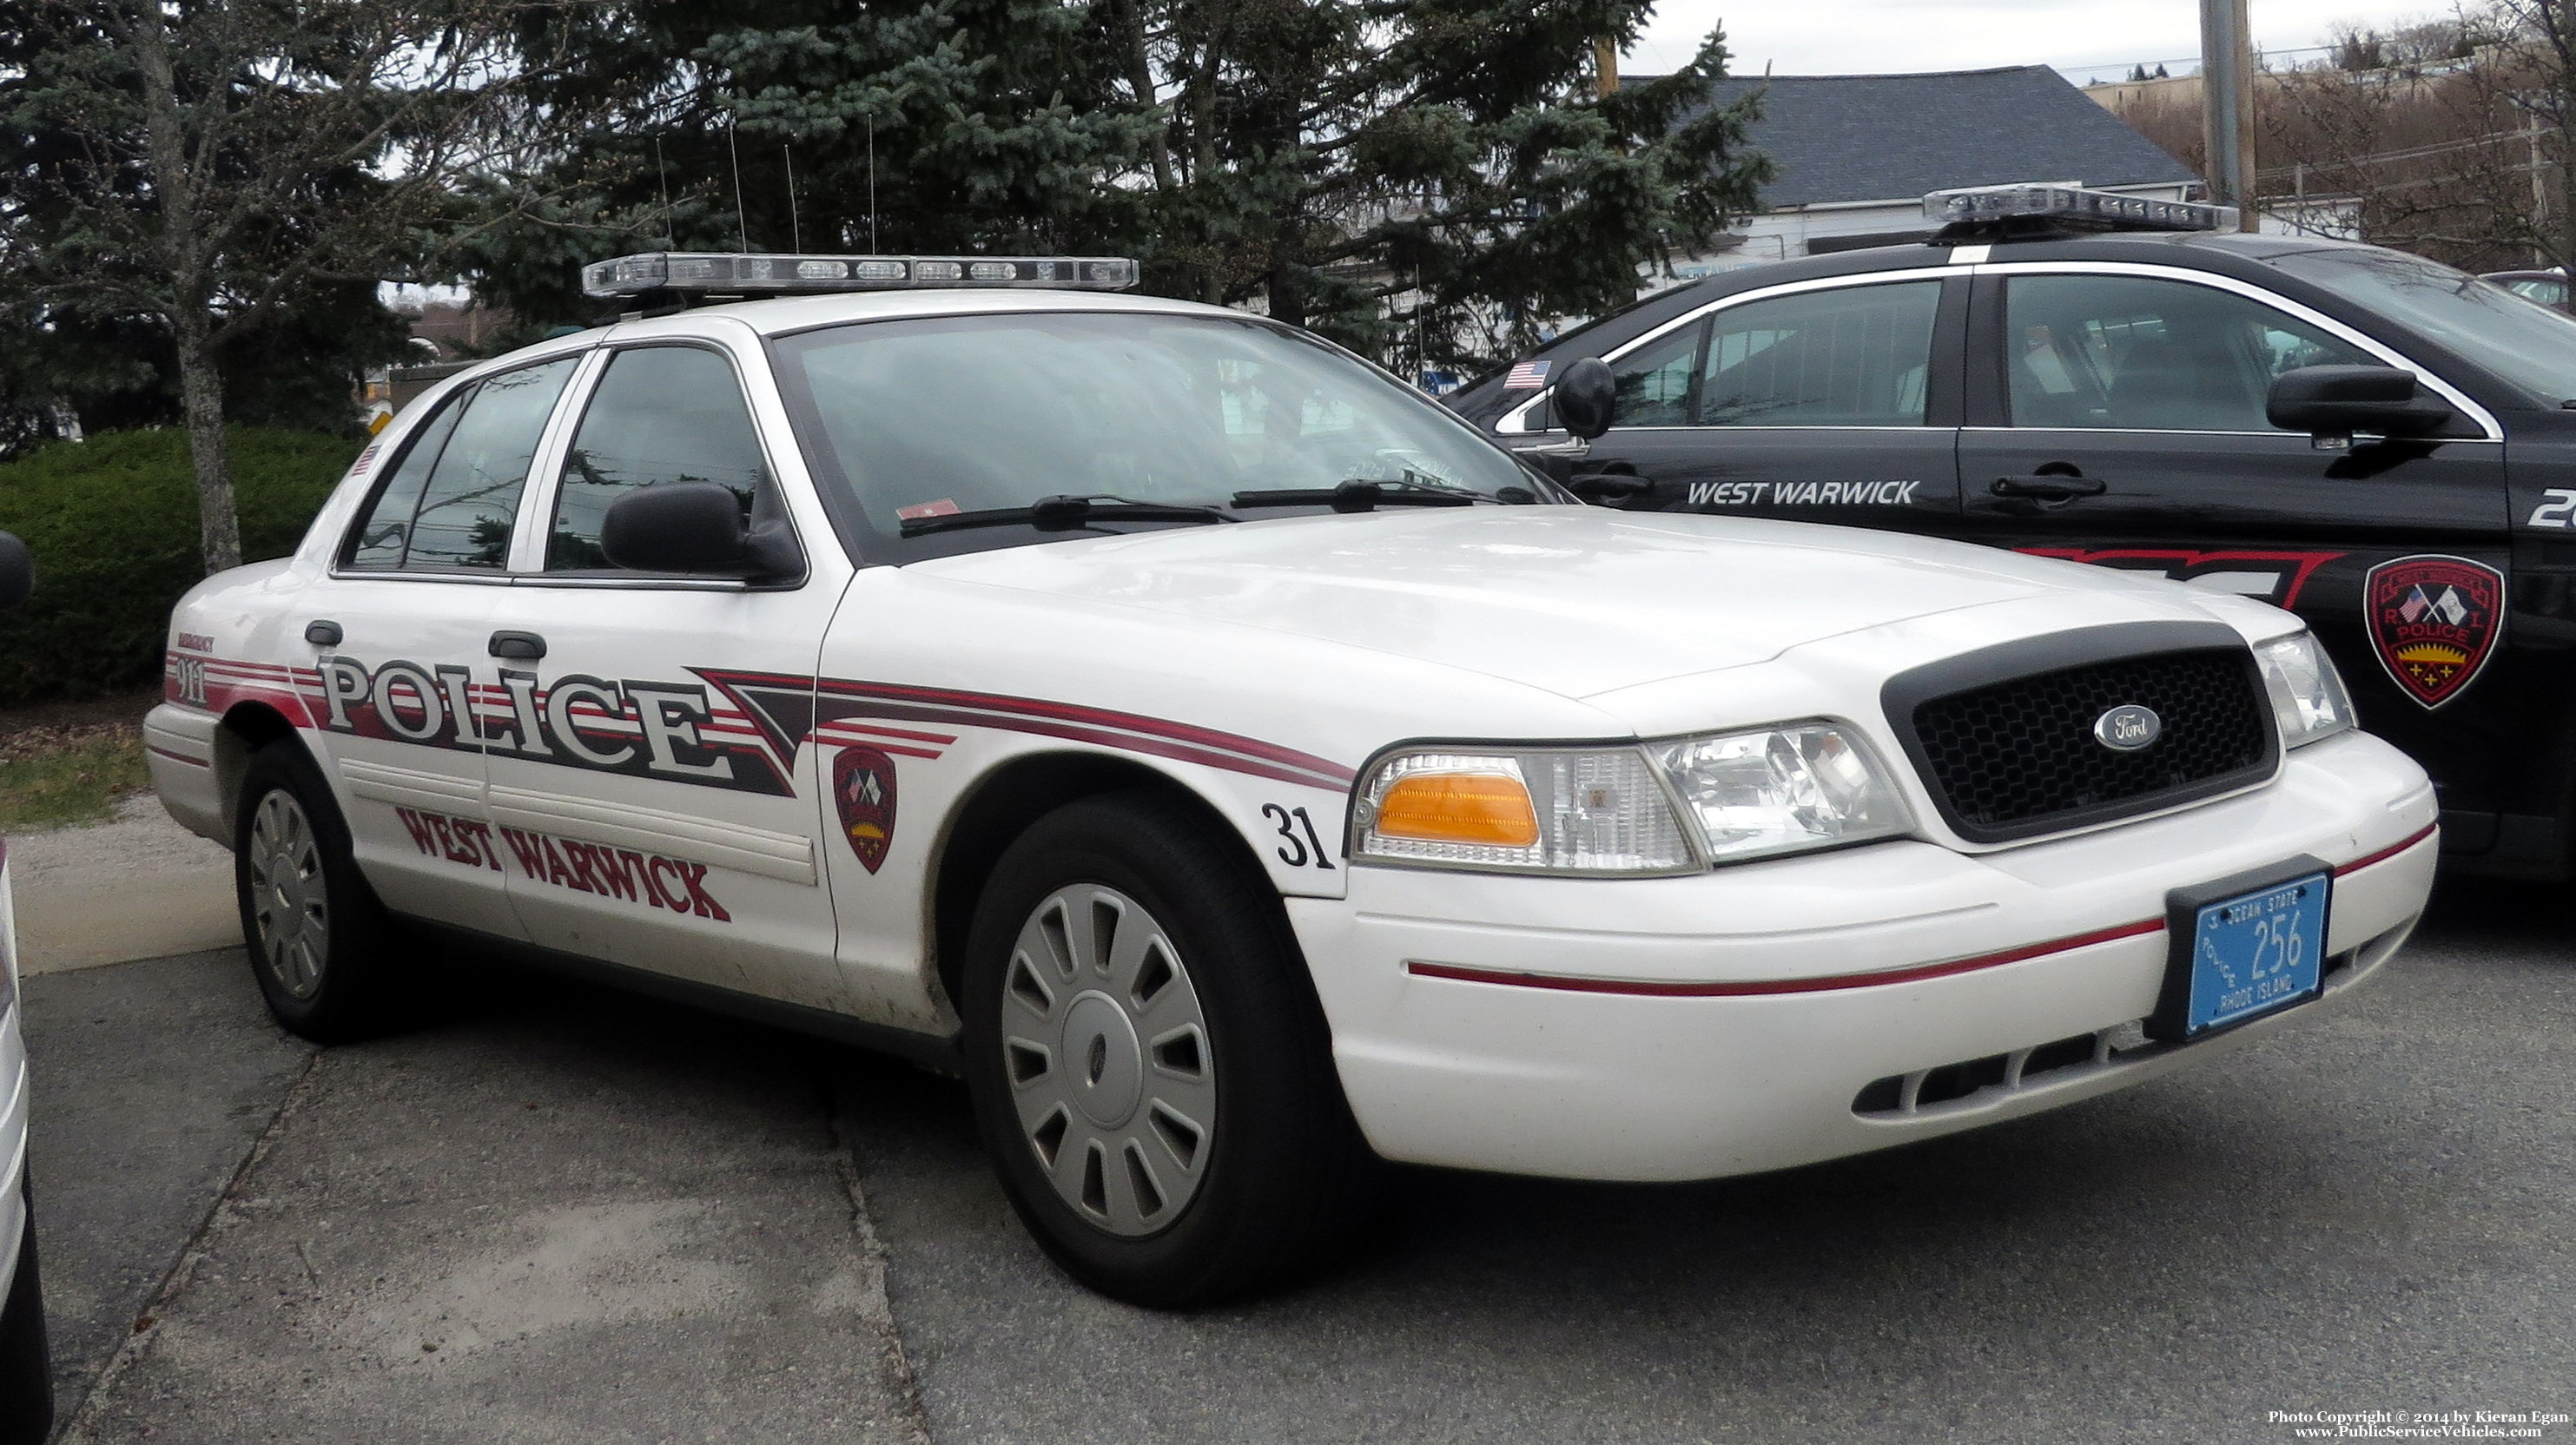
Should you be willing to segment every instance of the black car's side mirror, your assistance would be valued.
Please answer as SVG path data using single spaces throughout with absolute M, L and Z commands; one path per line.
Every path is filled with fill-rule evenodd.
M 2334 365 L 2297 368 L 2275 378 L 2267 394 L 2267 418 L 2273 426 L 2322 438 L 2349 438 L 2357 433 L 2397 436 L 2418 435 L 2438 429 L 2455 415 L 2447 404 L 2424 393 L 2415 373 L 2393 367 Z
M 1587 442 L 1598 438 L 1611 428 L 1616 402 L 1616 383 L 1608 367 L 1598 359 L 1586 357 L 1570 363 L 1558 380 L 1551 402 L 1554 422 L 1573 436 Z
M 13 608 L 24 602 L 32 590 L 34 575 L 32 556 L 26 545 L 12 533 L 0 532 L 0 610 Z
M 610 506 L 602 520 L 600 544 L 609 561 L 618 567 L 651 572 L 751 578 L 791 577 L 802 570 L 802 559 L 783 523 L 755 524 L 745 519 L 740 498 L 733 490 L 713 482 L 686 481 L 657 484 L 628 493 Z

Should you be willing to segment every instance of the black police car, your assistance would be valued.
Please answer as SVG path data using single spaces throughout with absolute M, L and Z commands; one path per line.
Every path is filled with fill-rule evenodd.
M 2233 211 L 2053 185 L 1934 193 L 1925 210 L 1942 228 L 1929 244 L 1848 252 L 1727 273 L 1660 293 L 1582 328 L 1450 399 L 1508 446 L 1544 453 L 1586 498 L 1618 508 L 1785 518 L 1921 532 L 2130 569 L 2270 601 L 2305 616 L 2346 675 L 2365 726 L 2414 753 L 2440 785 L 2446 867 L 2535 879 L 2576 874 L 2576 335 L 2576 319 L 2417 256 L 2352 243 L 2235 233 Z M 1553 425 L 1553 388 L 1582 358 L 1601 358 L 1616 379 L 1612 426 L 1583 450 Z

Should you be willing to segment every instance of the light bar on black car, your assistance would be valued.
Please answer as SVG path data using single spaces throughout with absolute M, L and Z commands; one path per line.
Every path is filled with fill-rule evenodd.
M 854 290 L 1013 287 L 1119 290 L 1138 284 L 1138 263 L 1124 257 L 972 257 L 807 255 L 656 252 L 625 256 L 586 265 L 582 273 L 583 293 L 598 298 L 630 296 L 656 291 L 750 295 L 845 292 Z
M 2022 221 L 2054 222 L 2071 229 L 2104 230 L 2178 231 L 2235 230 L 2239 223 L 2239 211 L 2232 207 L 2131 196 L 2061 184 L 2016 184 L 1935 191 L 1922 198 L 1925 220 L 1943 226 Z

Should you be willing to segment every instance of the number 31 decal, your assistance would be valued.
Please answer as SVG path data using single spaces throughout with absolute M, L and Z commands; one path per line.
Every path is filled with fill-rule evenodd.
M 2541 493 L 2546 500 L 2532 512 L 2526 524 L 2530 527 L 2563 529 L 2576 528 L 2576 489 L 2550 489 Z
M 1276 804 L 1265 804 L 1262 809 L 1263 818 L 1275 823 L 1277 835 L 1287 841 L 1275 850 L 1282 863 L 1292 868 L 1312 866 L 1329 872 L 1335 868 L 1317 834 L 1314 824 L 1305 808 L 1288 809 Z

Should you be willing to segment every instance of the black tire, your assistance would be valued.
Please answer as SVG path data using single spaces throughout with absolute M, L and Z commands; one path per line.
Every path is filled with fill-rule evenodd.
M 383 1032 L 394 1020 L 402 962 L 399 935 L 354 862 L 349 831 L 326 783 L 306 753 L 290 740 L 261 747 L 245 769 L 235 823 L 235 867 L 237 902 L 252 970 L 273 1017 L 289 1031 L 323 1045 L 346 1042 Z M 288 864 L 263 833 L 264 822 L 300 817 L 311 843 L 300 864 Z
M 1066 1272 L 1103 1294 L 1148 1307 L 1181 1308 L 1238 1297 L 1313 1269 L 1365 1218 L 1383 1170 L 1351 1119 L 1330 1054 L 1329 1031 L 1275 892 L 1240 850 L 1182 803 L 1151 792 L 1130 792 L 1077 801 L 1036 822 L 1003 854 L 983 892 L 969 938 L 963 981 L 966 1069 L 981 1129 L 1007 1196 L 1037 1241 Z M 1024 933 L 1069 889 L 1106 889 L 1141 906 L 1156 937 L 1168 938 L 1208 1050 L 1186 1049 L 1182 1064 L 1204 1067 L 1209 1115 L 1193 1191 L 1161 1220 L 1130 1208 L 1128 1231 L 1113 1230 L 1105 1198 L 1097 1218 L 1085 1213 L 1086 1191 L 1060 1189 L 1039 1141 L 1049 1126 L 1025 1123 L 1021 1109 L 1034 1098 L 1012 1070 L 1033 1068 L 1025 1036 L 1006 1046 L 1006 1033 L 1051 1028 L 1029 992 L 1013 995 L 1012 963 Z M 1140 1055 L 1147 1091 L 1168 1056 L 1151 1044 Z M 1079 1070 L 1072 1033 L 1055 1035 L 1067 1070 Z M 1097 1038 L 1090 1044 L 1089 1084 L 1100 1085 L 1104 1066 Z M 1149 1185 L 1135 1184 L 1130 1205 L 1151 1195 Z M 1070 1074 L 1051 1088 L 1082 1088 Z M 1067 1135 L 1055 1128 L 1059 1158 Z
M 30 1193 L 13 1279 L 0 1315 L 0 1445 L 42 1445 L 55 1420 L 49 1353 L 32 1205 Z

